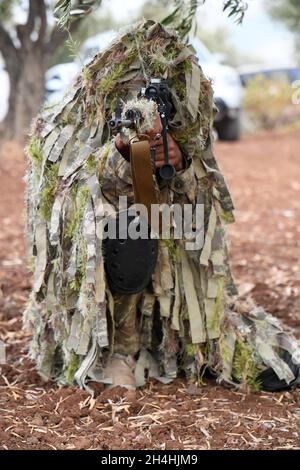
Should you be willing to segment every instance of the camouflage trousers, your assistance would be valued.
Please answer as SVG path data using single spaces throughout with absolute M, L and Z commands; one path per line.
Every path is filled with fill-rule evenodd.
M 138 293 L 136 294 L 114 294 L 114 328 L 113 349 L 114 353 L 125 355 L 134 355 L 140 350 L 140 339 L 137 315 L 138 304 L 140 300 L 142 293 Z

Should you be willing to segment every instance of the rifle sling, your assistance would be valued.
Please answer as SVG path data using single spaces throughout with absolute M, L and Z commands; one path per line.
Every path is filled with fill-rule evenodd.
M 158 200 L 154 185 L 153 174 L 150 155 L 150 145 L 148 140 L 139 140 L 137 141 L 131 141 L 130 146 L 130 158 L 135 204 L 143 204 L 147 209 L 149 225 L 151 226 L 151 204 L 158 204 Z

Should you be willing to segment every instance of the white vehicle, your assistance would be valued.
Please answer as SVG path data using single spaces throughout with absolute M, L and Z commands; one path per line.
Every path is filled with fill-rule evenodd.
M 58 64 L 48 69 L 45 75 L 45 101 L 47 105 L 51 105 L 56 103 L 60 101 L 63 97 L 65 93 L 67 88 L 74 80 L 80 69 L 80 65 L 75 62 L 68 63 Z
M 242 85 L 238 73 L 233 67 L 222 64 L 219 60 L 219 55 L 212 55 L 199 39 L 195 38 L 190 41 L 195 50 L 203 71 L 208 78 L 212 79 L 212 83 L 214 91 L 214 100 L 219 110 L 215 120 L 215 127 L 221 140 L 238 140 L 240 137 L 240 123 L 242 96 Z
M 247 64 L 239 67 L 239 73 L 242 85 L 246 87 L 249 81 L 258 76 L 262 76 L 265 78 L 279 82 L 287 82 L 291 84 L 296 81 L 300 79 L 300 68 L 293 65 L 285 64 L 281 66 L 277 66 L 257 64 Z
M 80 51 L 78 59 L 73 62 L 58 64 L 48 69 L 45 75 L 45 101 L 47 105 L 51 105 L 60 101 L 63 97 L 68 87 L 75 79 L 82 67 L 82 62 L 86 63 L 98 52 L 107 46 L 116 34 L 114 31 L 106 31 L 85 41 Z

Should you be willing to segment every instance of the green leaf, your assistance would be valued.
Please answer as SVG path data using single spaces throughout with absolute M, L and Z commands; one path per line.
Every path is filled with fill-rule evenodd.
M 238 23 L 242 23 L 245 13 L 248 7 L 248 2 L 243 0 L 228 0 L 224 2 L 223 7 L 223 11 L 230 10 L 228 14 L 228 17 L 236 17 L 236 22 Z
M 180 10 L 180 9 L 179 5 L 171 14 L 164 18 L 161 22 L 161 24 L 165 26 L 169 25 L 174 22 L 175 18 L 176 20 L 177 15 Z
M 165 26 L 169 26 L 176 30 L 180 37 L 184 38 L 190 31 L 193 25 L 197 9 L 200 2 L 199 0 L 174 0 L 175 8 L 172 13 L 162 20 L 162 24 Z
M 83 17 L 90 13 L 93 9 L 100 6 L 102 0 L 79 0 L 76 2 L 72 2 L 72 0 L 57 0 L 54 7 L 54 15 L 57 19 L 59 26 L 63 28 L 68 28 L 69 24 L 73 19 Z

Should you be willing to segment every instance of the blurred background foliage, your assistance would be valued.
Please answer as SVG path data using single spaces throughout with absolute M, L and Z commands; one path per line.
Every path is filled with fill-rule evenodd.
M 291 85 L 285 80 L 273 80 L 259 75 L 249 81 L 245 89 L 243 104 L 243 109 L 246 121 L 246 126 L 249 130 L 256 131 L 260 129 L 267 130 L 271 130 L 285 126 L 292 126 L 296 124 L 300 124 L 300 111 L 299 106 L 294 106 L 291 101 Z

